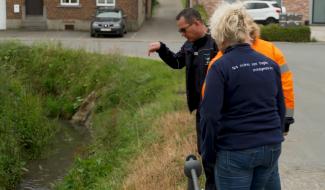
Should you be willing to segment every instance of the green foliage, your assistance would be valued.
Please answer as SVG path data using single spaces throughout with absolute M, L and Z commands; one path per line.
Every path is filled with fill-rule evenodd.
M 151 6 L 152 14 L 153 15 L 154 15 L 159 4 L 159 1 L 157 0 L 152 0 Z
M 263 26 L 261 28 L 261 38 L 266 40 L 269 41 L 278 41 L 297 42 L 307 42 L 311 41 L 311 37 L 310 39 L 311 34 L 310 27 L 306 26 L 285 27 L 282 27 L 277 24 L 273 24 L 269 25 Z
M 187 1 L 189 0 L 181 0 L 181 3 L 184 9 L 185 8 L 187 7 Z
M 163 114 L 172 110 L 185 108 L 184 97 L 180 97 L 176 92 L 181 84 L 183 88 L 184 76 L 176 74 L 177 71 L 173 71 L 169 69 L 162 63 L 155 61 L 136 58 L 130 58 L 118 68 L 118 74 L 114 75 L 114 79 L 102 91 L 102 97 L 98 100 L 96 112 L 93 122 L 93 129 L 95 142 L 92 148 L 92 153 L 86 159 L 77 161 L 64 182 L 57 187 L 57 189 L 121 189 L 122 181 L 127 172 L 125 167 L 127 162 L 134 156 L 145 149 L 145 146 L 152 143 L 157 140 L 154 132 L 150 130 L 154 120 Z
M 46 116 L 68 118 L 72 115 L 82 102 L 83 97 L 87 96 L 89 92 L 96 90 L 106 83 L 109 75 L 109 68 L 105 67 L 106 61 L 111 62 L 117 56 L 112 56 L 104 60 L 98 56 L 85 56 L 85 51 L 78 51 L 64 50 L 59 46 L 43 44 L 36 45 L 31 48 L 25 45 L 18 43 L 2 43 L 0 46 L 0 81 L 1 85 L 0 90 L 0 136 L 5 135 L 6 138 L 0 138 L 0 187 L 12 188 L 20 178 L 22 163 L 29 159 L 39 157 L 45 146 L 54 135 L 56 131 L 56 126 L 50 122 Z M 103 66 L 96 64 L 99 60 Z
M 200 14 L 204 23 L 207 24 L 208 24 L 209 20 L 209 17 L 206 11 L 206 10 L 202 4 L 198 4 L 193 7 L 200 13 Z
M 20 178 L 22 168 L 26 159 L 33 158 L 39 156 L 44 147 L 52 136 L 54 129 L 45 116 L 40 102 L 38 98 L 32 94 L 29 90 L 25 89 L 21 83 L 10 75 L 7 74 L 11 72 L 9 68 L 4 65 L 0 65 L 0 114 L 0 190 L 2 186 L 7 189 L 13 189 L 16 183 Z
M 159 5 L 159 4 L 158 0 L 152 0 L 152 7 Z
M 80 104 L 81 102 L 76 99 L 76 97 L 84 97 L 92 91 L 101 87 L 106 81 L 110 68 L 105 68 L 105 62 L 115 62 L 113 57 L 101 61 L 102 66 L 92 66 L 101 59 L 97 56 L 90 57 L 83 51 L 75 51 L 63 49 L 60 46 L 41 44 L 32 48 L 19 44 L 10 44 L 0 45 L 0 59 L 9 67 L 13 67 L 12 73 L 22 81 L 26 82 L 24 85 L 30 86 L 36 93 L 41 95 L 46 100 L 41 100 L 45 105 L 46 111 L 50 117 L 57 117 L 70 118 Z

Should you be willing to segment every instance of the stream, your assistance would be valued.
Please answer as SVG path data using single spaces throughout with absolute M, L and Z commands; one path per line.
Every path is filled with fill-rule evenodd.
M 85 127 L 73 126 L 67 122 L 61 122 L 61 127 L 60 131 L 56 136 L 53 142 L 49 147 L 49 150 L 45 154 L 45 158 L 30 161 L 26 167 L 27 171 L 22 177 L 21 183 L 17 186 L 16 190 L 48 190 L 53 189 L 55 183 L 63 179 L 72 165 L 74 160 L 80 153 L 84 152 L 88 144 L 90 143 L 91 137 L 89 129 Z

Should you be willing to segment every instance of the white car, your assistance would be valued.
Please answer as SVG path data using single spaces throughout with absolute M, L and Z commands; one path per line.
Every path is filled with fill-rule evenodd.
M 247 11 L 252 17 L 256 22 L 265 24 L 276 23 L 279 21 L 279 16 L 281 13 L 281 8 L 276 1 L 259 1 L 249 0 L 243 2 L 245 7 L 246 7 Z

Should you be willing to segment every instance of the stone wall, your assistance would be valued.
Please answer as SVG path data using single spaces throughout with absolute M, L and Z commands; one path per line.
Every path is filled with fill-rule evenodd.
M 295 13 L 302 14 L 303 16 L 303 20 L 305 21 L 309 20 L 309 16 L 310 6 L 311 6 L 309 0 L 282 0 L 282 5 L 286 7 L 286 12 L 289 13 Z

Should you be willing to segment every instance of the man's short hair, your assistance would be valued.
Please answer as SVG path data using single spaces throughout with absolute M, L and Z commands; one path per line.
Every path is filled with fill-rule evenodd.
M 181 17 L 184 17 L 185 21 L 189 24 L 191 24 L 196 20 L 201 21 L 199 22 L 203 22 L 203 21 L 199 12 L 193 8 L 185 8 L 187 9 L 183 9 L 176 17 L 177 22 Z

